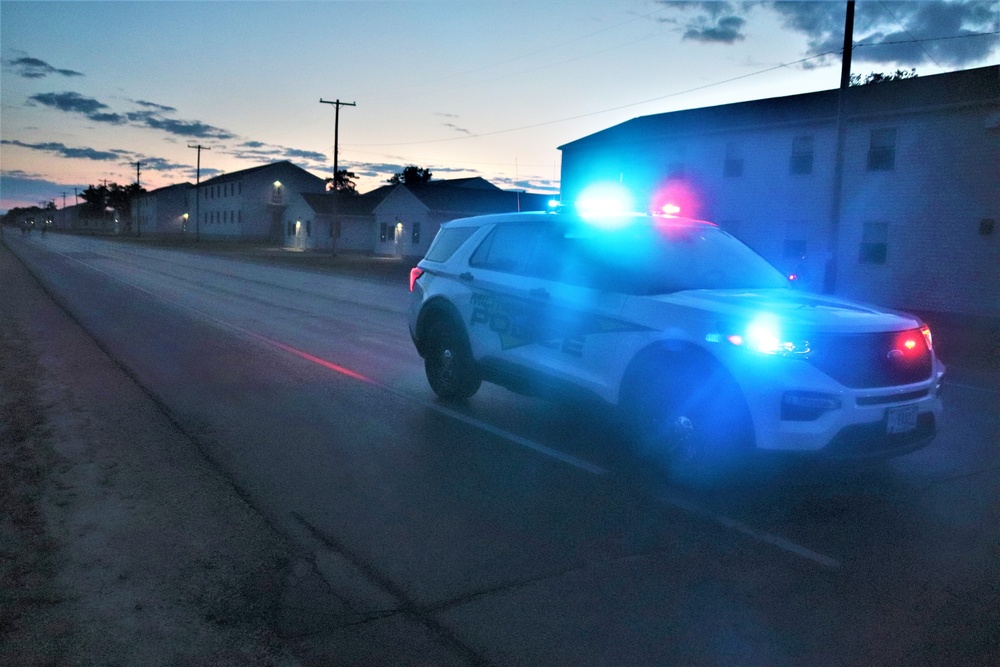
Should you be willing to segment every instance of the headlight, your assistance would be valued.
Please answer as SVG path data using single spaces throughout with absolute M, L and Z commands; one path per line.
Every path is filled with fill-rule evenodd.
M 720 325 L 720 333 L 706 336 L 707 342 L 719 342 L 726 341 L 735 346 L 765 355 L 798 356 L 808 354 L 811 350 L 808 340 L 797 337 L 793 337 L 783 333 L 777 319 L 772 316 L 759 316 L 744 327 L 736 328 Z

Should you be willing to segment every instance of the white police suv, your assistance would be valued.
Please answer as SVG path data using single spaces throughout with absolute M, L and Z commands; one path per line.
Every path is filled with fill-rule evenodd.
M 521 393 L 553 397 L 593 398 L 619 408 L 634 430 L 633 441 L 674 467 L 712 465 L 739 451 L 776 450 L 820 453 L 837 458 L 891 456 L 919 449 L 933 439 L 942 410 L 938 395 L 945 369 L 934 354 L 930 330 L 919 318 L 841 299 L 794 290 L 786 278 L 752 250 L 713 224 L 674 216 L 610 214 L 594 216 L 559 212 L 502 214 L 455 220 L 445 224 L 411 275 L 410 331 L 432 389 L 441 399 L 460 400 L 474 395 L 484 379 Z

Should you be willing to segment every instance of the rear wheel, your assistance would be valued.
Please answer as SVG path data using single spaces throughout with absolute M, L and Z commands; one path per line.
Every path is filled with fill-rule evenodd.
M 742 394 L 730 376 L 717 364 L 701 361 L 693 363 L 686 360 L 656 359 L 644 363 L 631 377 L 624 400 L 628 418 L 633 429 L 633 440 L 640 458 L 654 464 L 676 479 L 699 482 L 719 482 L 745 464 L 753 444 L 752 423 Z
M 444 318 L 437 317 L 428 324 L 424 335 L 426 337 L 425 370 L 428 381 L 433 391 L 441 398 L 447 400 L 461 400 L 469 398 L 477 392 L 482 382 L 481 376 L 472 356 L 468 341 L 464 332 Z

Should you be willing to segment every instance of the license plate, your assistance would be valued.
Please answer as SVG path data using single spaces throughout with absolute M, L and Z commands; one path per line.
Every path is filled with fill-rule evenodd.
M 899 406 L 886 409 L 886 430 L 887 434 L 905 433 L 913 430 L 917 428 L 918 405 Z

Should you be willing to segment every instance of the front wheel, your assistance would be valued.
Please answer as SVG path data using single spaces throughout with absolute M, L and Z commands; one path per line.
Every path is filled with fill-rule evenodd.
M 722 369 L 715 365 L 698 366 L 655 364 L 635 376 L 629 388 L 626 407 L 633 431 L 633 441 L 641 458 L 656 465 L 676 480 L 692 482 L 715 482 L 722 481 L 745 464 L 753 446 L 752 423 L 742 393 Z
M 425 370 L 428 381 L 433 391 L 441 398 L 447 400 L 464 400 L 477 393 L 482 381 L 481 376 L 475 363 L 466 336 L 452 324 L 442 319 L 437 319 L 429 324 L 426 333 L 427 342 L 425 358 Z

